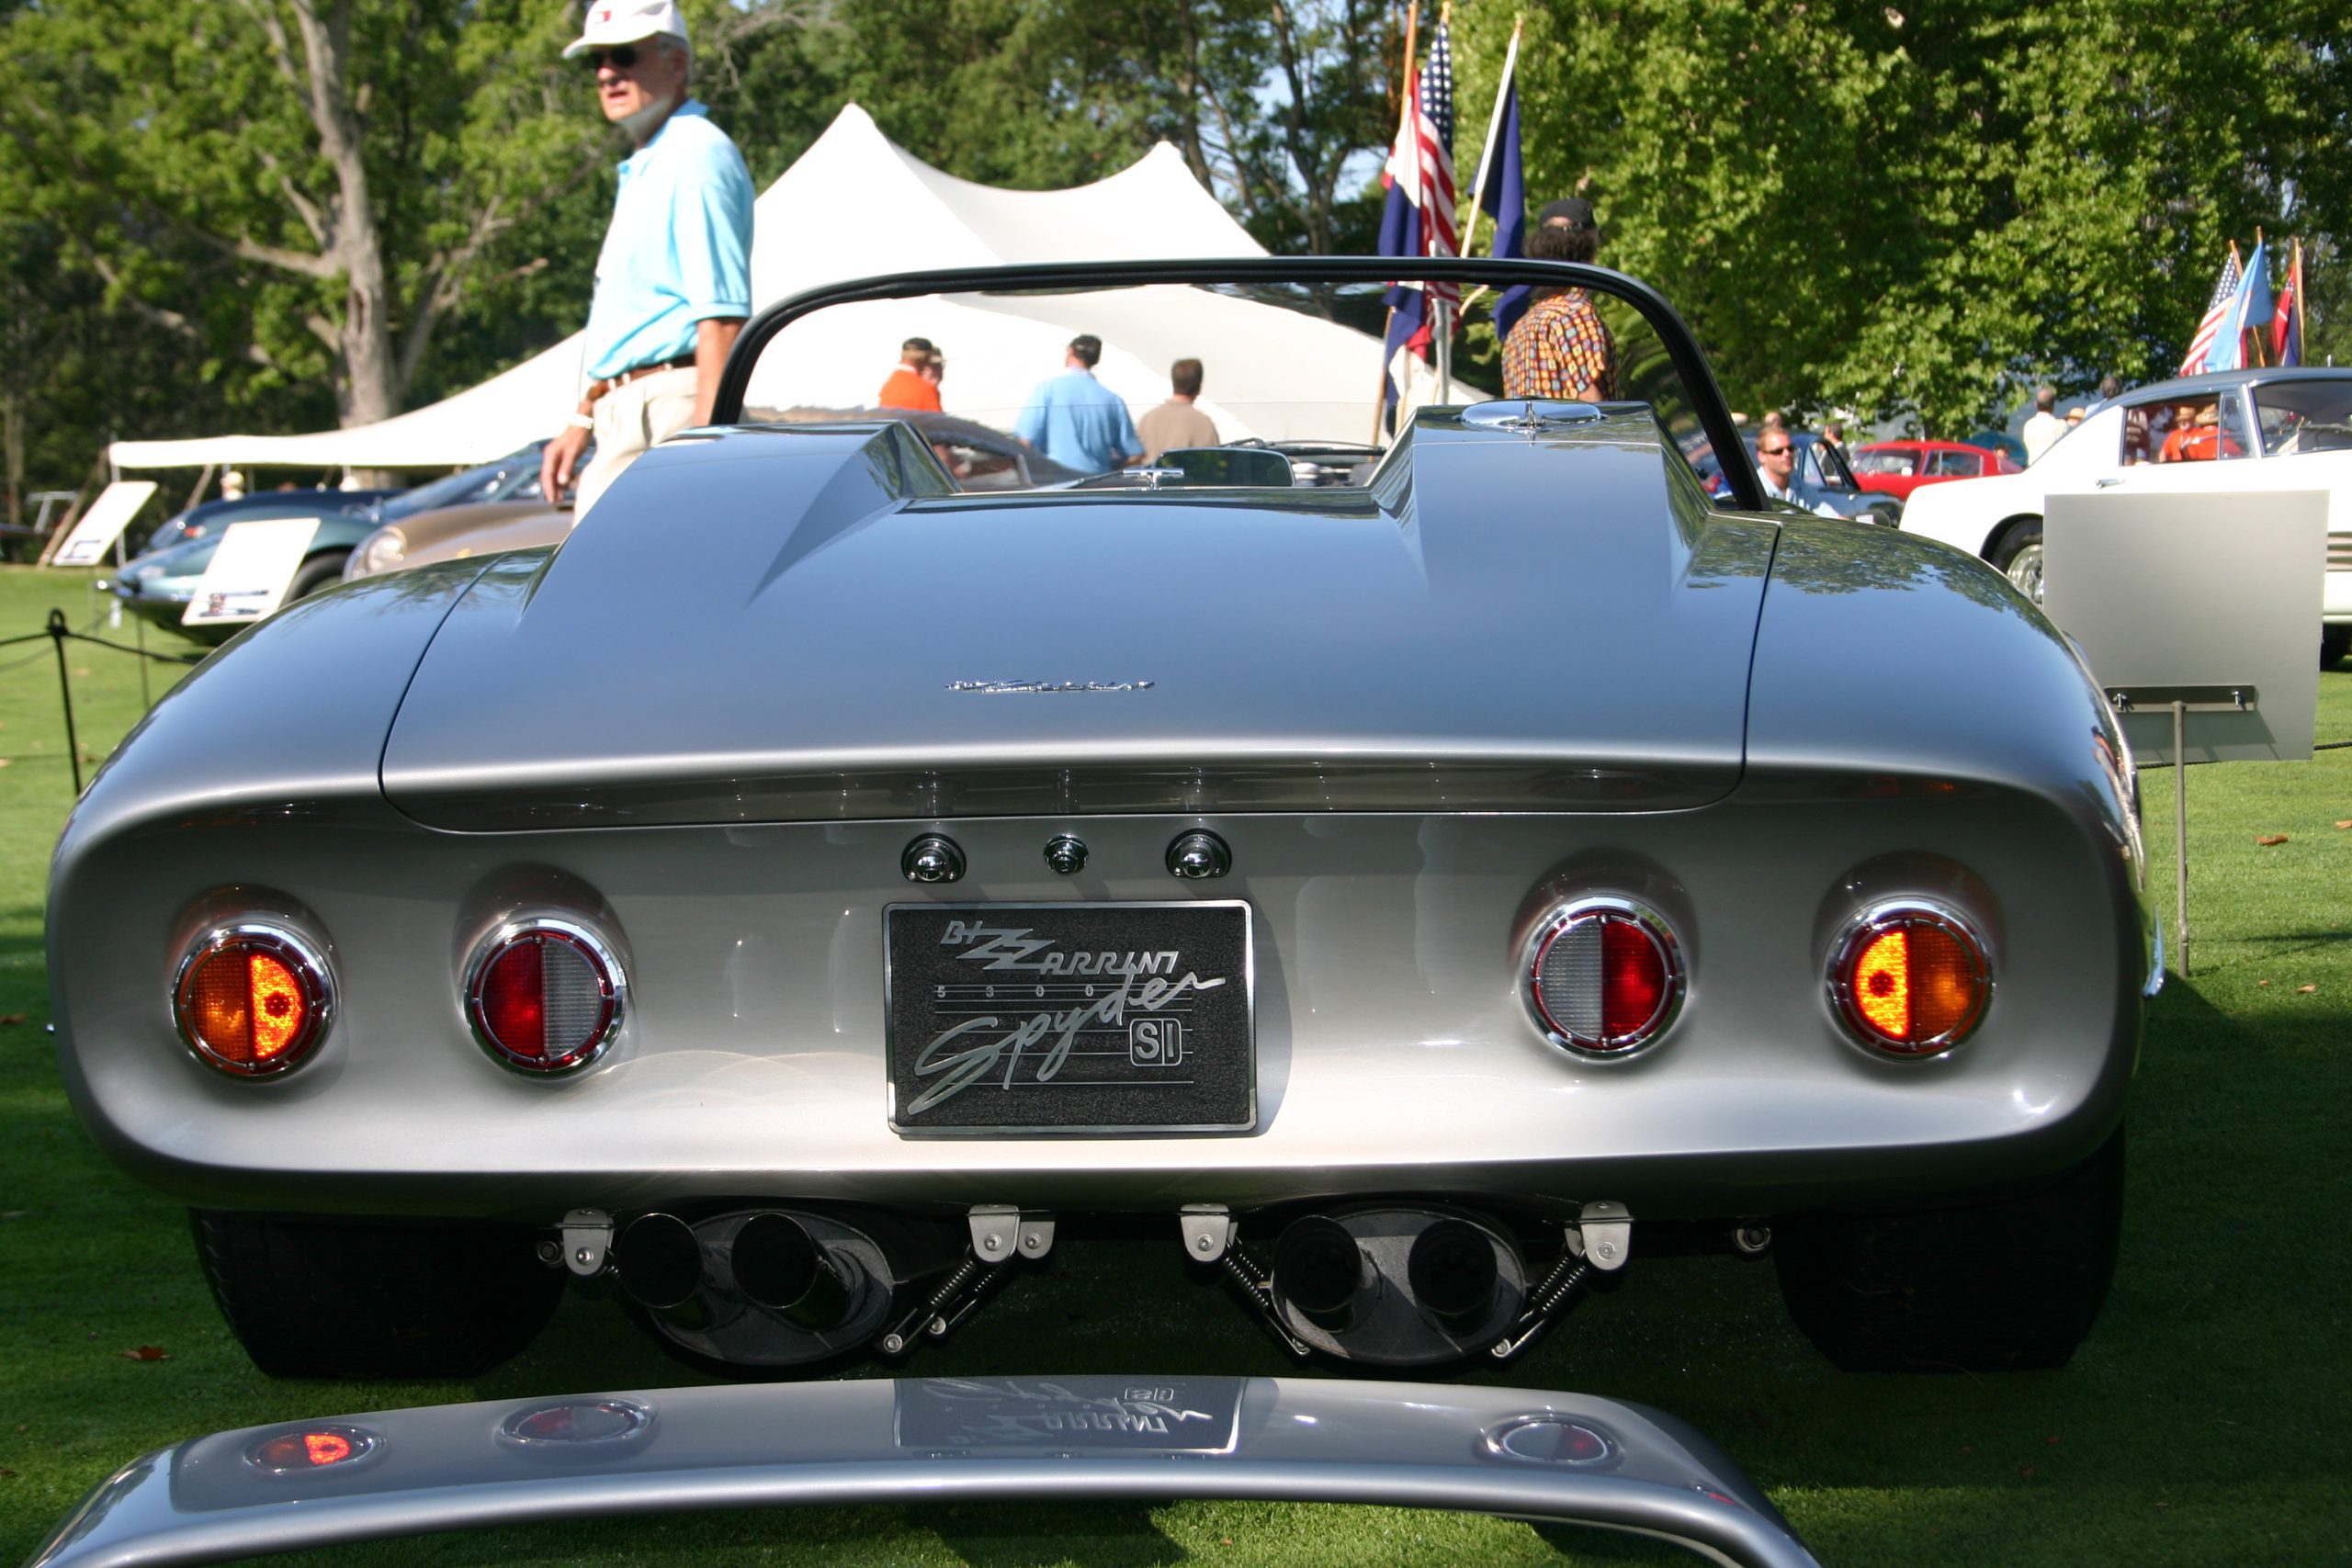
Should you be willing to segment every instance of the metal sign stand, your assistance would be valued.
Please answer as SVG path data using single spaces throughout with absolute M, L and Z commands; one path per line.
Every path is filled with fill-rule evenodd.
M 2252 712 L 2258 707 L 2256 689 L 2251 684 L 2200 686 L 2109 687 L 2106 694 L 2117 715 L 2155 708 L 2169 708 L 2172 723 L 2172 764 L 2175 774 L 2176 838 L 2176 931 L 2178 951 L 2178 973 L 2185 980 L 2189 973 L 2190 933 L 2188 905 L 2188 857 L 2186 818 L 2186 720 L 2190 709 L 2211 712 Z

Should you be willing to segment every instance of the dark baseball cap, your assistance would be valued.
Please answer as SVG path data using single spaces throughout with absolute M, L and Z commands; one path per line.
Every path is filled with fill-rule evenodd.
M 1589 202 L 1579 197 L 1554 200 L 1544 205 L 1539 215 L 1539 225 L 1557 220 L 1577 226 L 1590 227 L 1595 225 L 1594 209 Z

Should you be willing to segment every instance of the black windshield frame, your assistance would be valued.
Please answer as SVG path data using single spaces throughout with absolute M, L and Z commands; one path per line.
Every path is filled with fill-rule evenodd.
M 1309 256 L 1031 264 L 897 274 L 823 285 L 787 298 L 754 315 L 736 340 L 718 380 L 711 423 L 739 423 L 755 364 L 769 343 L 794 322 L 834 305 L 945 294 L 1128 288 L 1161 284 L 1216 286 L 1457 282 L 1504 289 L 1521 284 L 1539 288 L 1582 288 L 1623 300 L 1653 329 L 1690 397 L 1700 423 L 1724 461 L 1724 476 L 1742 509 L 1762 508 L 1760 481 L 1704 354 L 1675 310 L 1649 286 L 1625 275 L 1582 264 L 1504 258 L 1442 258 Z

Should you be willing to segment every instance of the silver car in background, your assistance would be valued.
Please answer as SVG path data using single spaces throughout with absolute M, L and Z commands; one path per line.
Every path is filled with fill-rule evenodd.
M 1768 511 L 1711 372 L 1669 306 L 1622 275 L 1558 264 L 1317 258 L 1007 268 L 872 280 L 801 296 L 752 323 L 720 387 L 718 421 L 648 454 L 561 545 L 350 583 L 257 626 L 163 702 L 80 802 L 56 854 L 48 932 L 63 1073 L 80 1115 L 114 1159 L 194 1206 L 201 1261 L 232 1327 L 263 1369 L 293 1376 L 470 1375 L 528 1341 L 571 1277 L 613 1275 L 664 1343 L 696 1365 L 761 1373 L 907 1352 L 949 1333 L 1080 1213 L 1146 1217 L 1295 1354 L 1371 1370 L 1508 1360 L 1599 1275 L 1637 1264 L 1645 1236 L 1773 1254 L 1798 1323 L 1843 1366 L 1993 1369 L 2064 1363 L 2100 1308 L 2121 1222 L 2120 1123 L 2153 964 L 2131 761 L 2108 708 L 2064 637 L 1983 561 L 1898 532 Z M 966 491 L 905 423 L 736 423 L 756 362 L 817 310 L 982 291 L 1035 291 L 1063 312 L 1141 287 L 1329 292 L 1358 313 L 1396 272 L 1593 288 L 1642 372 L 1623 402 L 1430 403 L 1406 420 L 1362 484 L 1303 486 L 1272 453 L 1159 464 L 1132 489 Z M 1737 456 L 1719 503 L 1682 456 L 1701 443 Z M 1228 372 L 1219 392 L 1236 423 L 1277 423 Z M 1904 649 L 1973 677 L 1937 684 L 1904 673 Z M 314 716 L 256 747 L 256 713 Z

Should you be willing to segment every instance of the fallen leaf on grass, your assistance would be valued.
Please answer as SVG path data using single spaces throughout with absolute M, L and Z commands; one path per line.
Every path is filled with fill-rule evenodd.
M 2313 984 L 2308 984 L 2296 987 L 2298 994 L 2309 994 L 2315 993 L 2317 987 Z
M 2045 1441 L 2046 1445 L 2055 1446 L 2061 1441 L 2061 1438 L 2056 1435 L 2046 1437 Z
M 2339 829 L 2352 829 L 2352 819 L 2342 819 L 2337 821 L 2333 825 Z
M 0 1015 L 0 1026 L 11 1026 L 23 1023 L 26 1020 L 26 1015 L 21 1013 Z
M 2256 980 L 2257 987 L 2268 987 L 2272 982 L 2267 978 Z
M 0 1479 L 13 1479 L 19 1473 L 11 1469 L 0 1468 Z
M 169 1358 L 161 1347 L 142 1346 L 135 1348 L 117 1352 L 121 1358 L 140 1361 L 160 1361 Z
M 2258 846 L 2268 847 L 2290 842 L 2289 836 L 2282 834 L 2256 835 L 2256 841 Z

